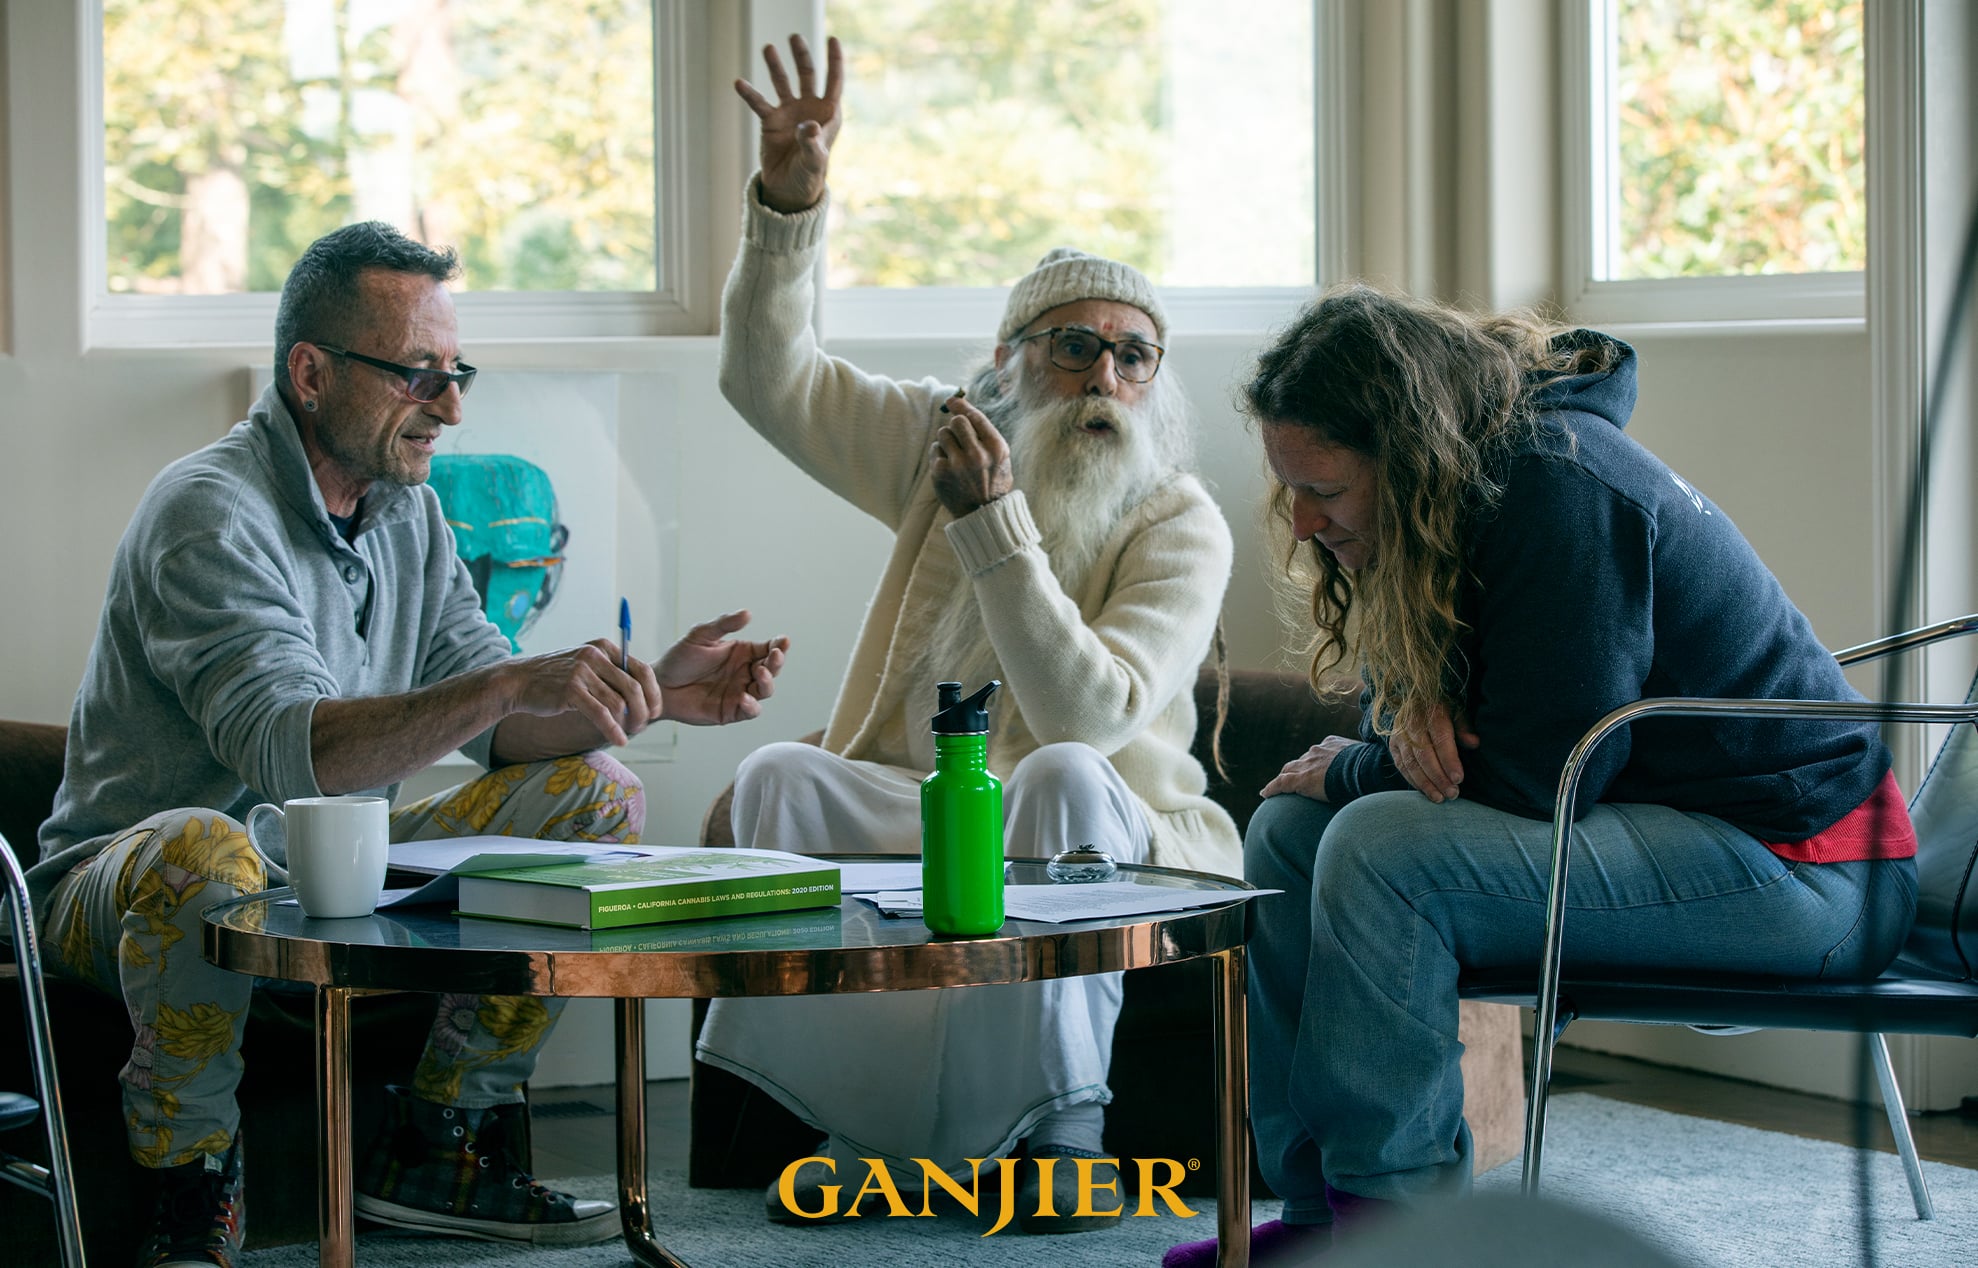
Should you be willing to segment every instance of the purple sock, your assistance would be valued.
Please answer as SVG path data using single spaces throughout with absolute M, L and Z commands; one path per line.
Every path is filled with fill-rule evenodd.
M 1342 1231 L 1357 1228 L 1371 1219 L 1378 1219 L 1398 1205 L 1392 1201 L 1352 1194 L 1334 1187 L 1328 1183 L 1325 1188 L 1327 1203 L 1333 1212 L 1336 1226 Z
M 1298 1266 L 1320 1253 L 1330 1244 L 1330 1224 L 1287 1224 L 1277 1219 L 1255 1226 L 1250 1233 L 1250 1263 L 1257 1268 L 1266 1268 L 1270 1265 Z M 1162 1268 L 1213 1268 L 1217 1261 L 1217 1239 L 1209 1239 L 1172 1246 L 1162 1258 Z

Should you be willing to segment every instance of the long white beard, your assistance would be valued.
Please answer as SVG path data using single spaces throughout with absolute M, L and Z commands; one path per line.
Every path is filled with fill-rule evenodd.
M 1126 514 L 1188 460 L 1189 441 L 1184 400 L 1177 383 L 1163 381 L 1132 407 L 1111 398 L 1044 396 L 1021 374 L 1013 392 L 981 406 L 1009 441 L 1015 488 L 1023 490 L 1055 577 L 1074 604 L 1084 592 L 1100 554 Z M 972 586 L 963 587 L 943 611 L 925 645 L 923 663 L 929 681 L 962 681 L 967 692 L 1003 674 Z M 1083 425 L 1094 418 L 1106 418 L 1110 431 L 1089 433 Z

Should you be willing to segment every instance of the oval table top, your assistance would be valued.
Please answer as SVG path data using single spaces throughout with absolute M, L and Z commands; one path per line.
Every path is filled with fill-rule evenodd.
M 1247 935 L 1247 901 L 1068 924 L 1010 920 L 996 933 L 972 938 L 933 935 L 917 917 L 887 917 L 871 904 L 849 896 L 826 908 L 591 931 L 455 915 L 444 907 L 391 907 L 359 919 L 319 920 L 305 917 L 286 888 L 219 903 L 205 913 L 205 955 L 218 966 L 260 977 L 350 989 L 583 997 L 705 998 L 850 993 L 1012 983 L 1156 966 L 1223 952 L 1242 945 Z M 1146 865 L 1122 865 L 1118 879 L 1235 897 L 1252 887 L 1232 878 Z M 1049 884 L 1042 861 L 1012 860 L 1008 876 L 1012 884 Z M 836 855 L 839 862 L 904 862 L 903 856 Z

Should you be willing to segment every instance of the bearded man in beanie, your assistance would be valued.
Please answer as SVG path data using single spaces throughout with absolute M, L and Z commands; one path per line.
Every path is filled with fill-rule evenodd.
M 1227 522 L 1189 470 L 1190 420 L 1182 390 L 1161 362 L 1167 323 L 1151 283 L 1131 266 L 1060 247 L 1014 286 L 990 359 L 961 391 L 932 378 L 906 382 L 871 375 L 818 349 L 810 325 L 815 265 L 824 240 L 828 151 L 838 131 L 842 55 L 832 39 L 823 93 L 807 47 L 793 36 L 796 93 L 774 48 L 764 51 L 775 103 L 740 81 L 735 88 L 761 121 L 761 170 L 748 189 L 743 245 L 724 291 L 721 385 L 746 421 L 803 470 L 896 532 L 893 554 L 877 585 L 821 746 L 783 742 L 752 753 L 737 775 L 732 823 L 740 846 L 914 855 L 920 848 L 918 783 L 933 768 L 937 681 L 1004 682 L 992 700 L 988 766 L 1005 784 L 1007 853 L 1035 857 L 1091 842 L 1117 859 L 1240 875 L 1240 841 L 1231 819 L 1204 795 L 1207 775 L 1189 750 L 1197 727 L 1193 685 L 1213 645 L 1233 552 Z M 715 1001 L 697 1045 L 700 1058 L 757 1083 L 829 1138 L 819 1151 L 837 1166 L 807 1161 L 797 1174 L 795 1212 L 770 1187 L 770 1219 L 805 1223 L 822 1183 L 841 1185 L 841 1213 L 866 1178 L 865 1157 L 912 1169 L 921 1157 L 968 1175 L 967 1159 L 1002 1157 L 1024 1140 L 1031 1156 L 1099 1157 L 1120 974 L 964 990 Z M 1070 1232 L 1118 1224 L 1116 1217 L 1074 1215 L 1076 1166 L 1053 1167 L 1056 1217 L 1037 1217 L 1037 1192 L 1020 1193 L 1017 1209 L 1028 1232 Z

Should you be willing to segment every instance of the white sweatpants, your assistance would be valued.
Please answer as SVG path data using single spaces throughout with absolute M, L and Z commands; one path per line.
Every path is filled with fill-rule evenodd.
M 712 1003 L 697 1045 L 698 1058 L 749 1080 L 858 1157 L 883 1157 L 895 1165 L 926 1157 L 945 1167 L 1007 1154 L 1038 1120 L 1063 1107 L 1112 1099 L 1105 1082 L 1122 990 L 1119 973 L 1020 984 L 860 995 L 717 1000 Z M 810 853 L 919 853 L 921 772 L 845 759 L 808 744 L 777 743 L 751 753 L 738 772 L 732 813 L 737 845 Z M 1140 803 L 1108 761 L 1089 745 L 1058 742 L 1027 755 L 1004 783 L 1005 849 L 1010 857 L 1046 857 L 1071 845 L 1094 844 L 1122 863 L 1147 860 L 1151 831 Z

